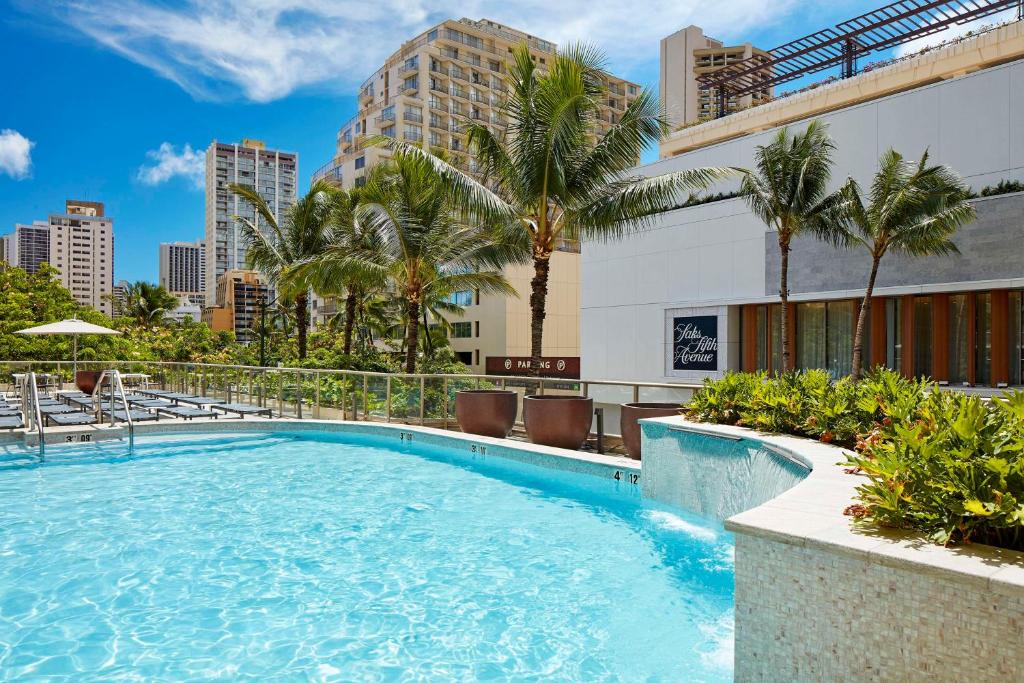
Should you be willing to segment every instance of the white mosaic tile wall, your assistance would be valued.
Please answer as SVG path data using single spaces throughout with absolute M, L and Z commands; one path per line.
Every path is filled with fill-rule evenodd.
M 916 568 L 887 566 L 867 558 L 830 551 L 819 547 L 791 545 L 781 540 L 738 533 L 736 539 L 735 681 L 849 681 L 1024 681 L 1024 592 L 1017 586 L 962 575 L 955 579 Z

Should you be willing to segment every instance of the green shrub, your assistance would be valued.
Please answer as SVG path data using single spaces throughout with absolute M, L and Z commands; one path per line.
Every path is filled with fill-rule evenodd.
M 770 377 L 764 373 L 727 373 L 721 380 L 707 381 L 684 409 L 689 418 L 815 438 L 852 449 L 844 464 L 865 475 L 865 483 L 858 487 L 859 503 L 846 511 L 866 524 L 920 530 L 939 543 L 982 543 L 1024 550 L 1024 392 L 1012 392 L 989 402 L 957 392 L 941 391 L 929 381 L 906 379 L 891 370 L 877 369 L 857 382 L 847 379 L 832 381 L 824 371 L 793 372 Z

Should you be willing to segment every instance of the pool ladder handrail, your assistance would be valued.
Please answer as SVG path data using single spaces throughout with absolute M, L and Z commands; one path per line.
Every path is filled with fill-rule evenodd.
M 99 391 L 103 385 L 104 380 L 109 378 L 110 386 L 110 425 L 114 426 L 117 421 L 115 410 L 115 401 L 116 395 L 119 395 L 125 414 L 125 421 L 128 427 L 129 445 L 129 452 L 133 451 L 134 443 L 134 426 L 120 373 L 117 369 L 110 369 L 102 372 L 96 386 L 96 390 Z M 102 394 L 100 394 L 100 399 L 102 402 Z
M 36 382 L 36 375 L 34 371 L 29 371 L 22 379 L 25 385 L 21 387 L 22 411 L 31 428 L 26 433 L 30 433 L 34 429 L 38 435 L 38 443 L 39 455 L 43 456 L 45 452 L 44 424 L 39 403 L 38 388 Z

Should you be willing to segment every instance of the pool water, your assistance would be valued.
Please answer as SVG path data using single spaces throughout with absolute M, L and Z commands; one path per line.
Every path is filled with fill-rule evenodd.
M 450 450 L 403 447 L 369 437 L 298 434 L 235 434 L 138 439 L 130 457 L 121 443 L 52 447 L 43 462 L 15 451 L 0 451 L 0 680 L 60 679 L 89 680 L 422 680 L 711 681 L 732 679 L 733 540 L 718 524 L 642 501 L 629 485 Z

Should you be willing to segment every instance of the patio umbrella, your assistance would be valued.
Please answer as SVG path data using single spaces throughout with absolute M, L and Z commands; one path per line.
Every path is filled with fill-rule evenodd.
M 46 324 L 17 331 L 16 334 L 35 335 L 71 335 L 73 339 L 73 372 L 77 375 L 77 340 L 79 335 L 88 334 L 117 335 L 122 333 L 119 331 L 93 324 L 76 318 L 72 318 L 57 322 Z

